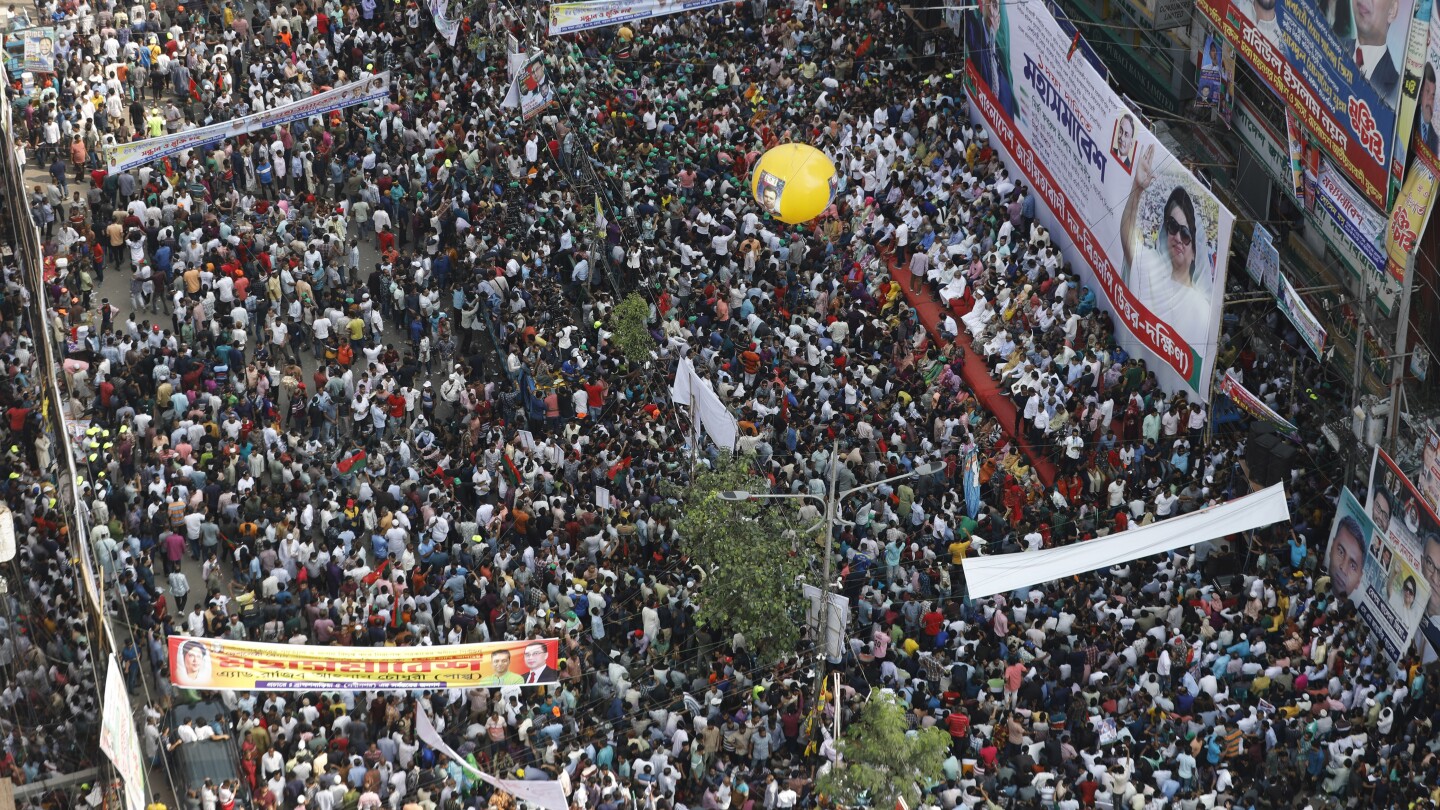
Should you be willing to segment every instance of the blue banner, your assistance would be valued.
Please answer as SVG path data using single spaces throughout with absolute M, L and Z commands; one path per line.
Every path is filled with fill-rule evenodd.
M 1304 127 L 1373 205 L 1384 210 L 1387 200 L 1400 94 L 1415 0 L 1354 0 L 1320 4 L 1313 0 L 1200 0 L 1201 10 L 1283 100 Z

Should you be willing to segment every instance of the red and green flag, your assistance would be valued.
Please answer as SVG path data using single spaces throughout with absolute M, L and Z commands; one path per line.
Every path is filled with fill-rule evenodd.
M 502 474 L 510 486 L 514 487 L 518 487 L 520 482 L 520 474 L 508 451 L 502 454 Z
M 340 460 L 337 464 L 337 468 L 342 475 L 363 471 L 367 467 L 368 461 L 368 457 L 366 451 L 362 450 L 358 450 L 349 456 Z

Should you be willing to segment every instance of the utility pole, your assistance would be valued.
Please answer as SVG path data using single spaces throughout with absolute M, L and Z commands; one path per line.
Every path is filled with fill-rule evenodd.
M 815 667 L 814 692 L 817 696 L 821 694 L 825 672 L 825 665 L 828 661 L 828 637 L 829 619 L 831 610 L 830 601 L 833 555 L 833 533 L 838 511 L 838 499 L 836 493 L 839 459 L 838 461 L 838 439 L 832 442 L 824 524 L 823 529 L 823 576 L 820 598 L 819 646 L 820 658 Z

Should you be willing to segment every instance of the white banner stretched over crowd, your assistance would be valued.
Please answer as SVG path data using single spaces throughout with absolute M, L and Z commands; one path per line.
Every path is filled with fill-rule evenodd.
M 1037 195 L 1039 218 L 1116 322 L 1116 338 L 1128 352 L 1145 357 L 1164 388 L 1208 396 L 1217 349 L 1233 214 L 1147 130 L 1083 55 L 1071 52 L 1075 37 L 1063 31 L 1044 3 L 1014 3 L 984 0 L 978 12 L 967 12 L 968 73 L 977 88 L 970 99 L 1011 169 Z
M 115 767 L 122 779 L 126 810 L 144 810 L 146 803 L 144 780 L 144 765 L 132 707 L 124 678 L 115 656 L 111 654 L 108 658 L 99 746 Z
M 446 744 L 424 708 L 417 708 L 415 726 L 417 736 L 430 747 L 443 754 L 480 780 L 519 799 L 548 810 L 568 810 L 569 806 L 562 786 L 558 781 L 501 779 L 481 771 Z
M 596 28 L 728 4 L 735 4 L 734 0 L 617 0 L 597 0 L 593 2 L 551 3 L 549 7 L 549 36 L 574 33 Z
M 738 437 L 738 425 L 736 419 L 725 407 L 709 382 L 699 376 L 689 358 L 681 358 L 671 388 L 671 398 L 675 404 L 688 406 L 692 420 L 697 418 L 716 445 L 723 450 L 734 450 Z
M 1049 582 L 1189 546 L 1291 519 L 1283 484 L 1276 484 L 1264 490 L 1223 504 L 1201 509 L 1191 513 L 1103 538 L 1037 551 L 967 558 L 963 564 L 970 598 L 977 599 Z
M 296 102 L 235 119 L 145 140 L 118 144 L 109 150 L 108 169 L 113 173 L 149 163 L 181 152 L 276 126 L 387 97 L 390 90 L 390 73 L 386 71 L 369 78 L 338 87 Z

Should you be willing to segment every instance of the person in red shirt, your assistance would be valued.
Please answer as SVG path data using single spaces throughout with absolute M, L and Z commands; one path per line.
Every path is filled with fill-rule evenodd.
M 964 712 L 955 711 L 950 713 L 946 719 L 947 728 L 952 738 L 952 746 L 961 750 L 966 750 L 966 740 L 970 724 L 970 718 Z
M 605 396 L 609 386 L 602 380 L 593 380 L 583 385 L 587 395 L 587 408 L 590 419 L 595 420 L 599 419 L 603 410 Z
M 18 433 L 22 432 L 31 409 L 19 406 L 13 406 L 7 409 L 6 414 L 9 422 L 9 426 L 12 433 Z
M 921 622 L 926 648 L 933 648 L 937 637 L 943 625 L 944 615 L 933 605 L 928 612 L 922 615 Z
M 403 420 L 406 415 L 406 398 L 397 392 L 393 392 L 387 397 L 387 402 L 389 421 L 386 425 L 396 425 L 396 430 L 398 430 L 399 420 Z

